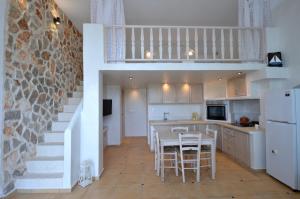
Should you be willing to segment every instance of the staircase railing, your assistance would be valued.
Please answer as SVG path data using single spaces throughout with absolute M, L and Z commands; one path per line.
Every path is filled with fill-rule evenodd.
M 73 185 L 74 187 L 78 181 L 80 173 L 80 138 L 82 130 L 81 125 L 81 114 L 83 107 L 83 102 L 81 99 L 81 101 L 72 117 L 70 122 L 64 133 L 64 168 L 63 185 L 65 189 L 72 189 Z

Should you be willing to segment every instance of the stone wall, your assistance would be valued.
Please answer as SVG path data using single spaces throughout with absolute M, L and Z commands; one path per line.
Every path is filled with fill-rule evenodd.
M 4 97 L 4 134 L 3 151 L 4 155 L 3 160 L 5 184 L 4 192 L 8 192 L 14 188 L 14 177 L 22 175 L 26 171 L 25 160 L 35 155 L 35 145 L 43 141 L 43 134 L 51 129 L 51 125 L 58 112 L 62 111 L 64 102 L 70 94 L 75 90 L 76 86 L 82 78 L 82 36 L 70 21 L 57 6 L 53 0 L 9 0 L 7 22 L 7 29 L 5 54 Z M 62 20 L 62 24 L 56 26 L 53 22 L 53 16 L 59 16 Z

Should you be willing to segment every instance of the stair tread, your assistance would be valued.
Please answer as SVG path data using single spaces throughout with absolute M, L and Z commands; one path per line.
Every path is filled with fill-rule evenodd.
M 38 156 L 28 161 L 59 161 L 64 160 L 64 157 L 62 156 L 52 156 L 54 157 L 50 156 Z
M 21 179 L 28 179 L 32 178 L 36 179 L 40 179 L 55 178 L 63 178 L 63 173 L 26 173 L 22 176 L 19 176 L 16 178 Z
M 38 145 L 47 146 L 48 145 L 52 145 L 50 146 L 55 145 L 64 145 L 64 142 L 47 142 L 43 143 L 39 143 Z

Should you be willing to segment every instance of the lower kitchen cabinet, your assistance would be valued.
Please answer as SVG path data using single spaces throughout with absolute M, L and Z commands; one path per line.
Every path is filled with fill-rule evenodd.
M 217 141 L 216 145 L 217 149 L 222 150 L 222 137 L 221 126 L 219 125 L 213 124 L 209 124 L 208 127 L 213 130 L 217 130 Z
M 232 129 L 227 128 L 223 127 L 222 136 L 223 137 L 222 142 L 222 151 L 227 154 L 233 158 L 237 161 L 245 165 L 250 167 L 251 162 L 250 157 L 250 151 L 249 134 Z

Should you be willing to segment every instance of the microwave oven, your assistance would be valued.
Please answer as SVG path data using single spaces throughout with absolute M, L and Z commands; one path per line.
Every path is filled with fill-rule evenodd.
M 215 120 L 226 121 L 227 117 L 226 119 L 226 106 L 224 105 L 217 105 L 213 104 L 215 105 L 207 105 L 207 120 Z

